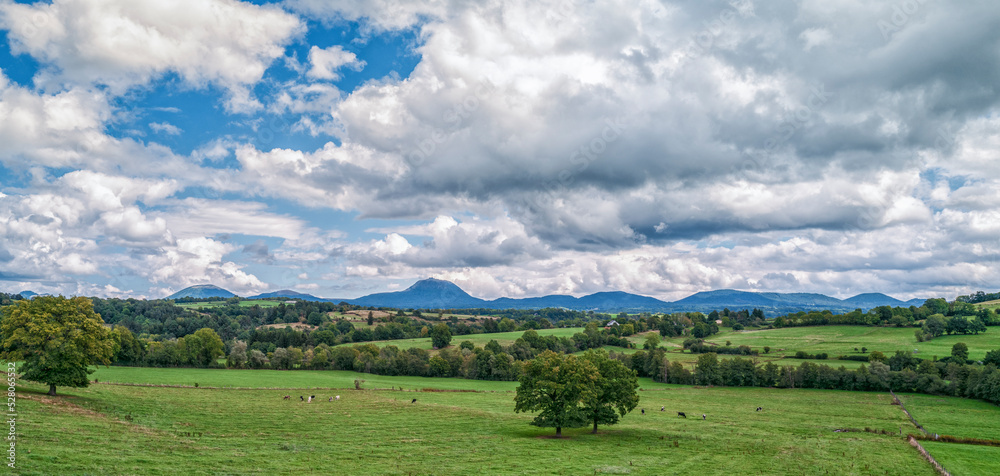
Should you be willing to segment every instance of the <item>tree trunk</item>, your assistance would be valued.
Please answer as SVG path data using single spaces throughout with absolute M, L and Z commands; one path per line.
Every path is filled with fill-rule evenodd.
M 54 384 L 50 384 L 50 388 L 48 394 L 48 395 L 52 396 L 56 396 L 56 387 Z
M 595 418 L 594 422 L 592 434 L 596 434 L 598 430 L 598 422 Z
M 556 427 L 556 435 L 557 437 L 561 437 L 561 427 Z

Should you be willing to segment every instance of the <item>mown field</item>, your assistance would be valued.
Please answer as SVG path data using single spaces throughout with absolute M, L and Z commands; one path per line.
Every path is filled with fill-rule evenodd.
M 855 428 L 914 431 L 911 424 L 886 393 L 740 388 L 705 388 L 665 385 L 642 379 L 640 408 L 616 424 L 592 436 L 587 428 L 564 430 L 566 438 L 552 439 L 553 430 L 528 425 L 532 415 L 512 413 L 515 383 L 423 378 L 378 377 L 347 372 L 102 368 L 93 375 L 101 381 L 192 384 L 196 378 L 200 388 L 145 387 L 97 384 L 85 389 L 61 389 L 61 397 L 46 397 L 42 386 L 29 383 L 18 388 L 19 418 L 18 474 L 658 474 L 875 474 L 932 475 L 935 471 L 899 436 L 833 430 Z M 211 388 L 206 386 L 240 386 L 281 387 L 250 390 Z M 352 390 L 357 377 L 364 377 L 366 390 Z M 320 397 L 311 404 L 297 401 L 299 395 Z M 419 391 L 415 389 L 478 390 L 474 392 Z M 693 418 L 678 418 L 676 411 L 683 411 Z M 342 396 L 339 401 L 327 401 L 333 394 Z
M 980 439 L 1000 440 L 1000 407 L 981 401 L 914 394 L 901 394 L 899 397 L 913 417 L 930 433 Z M 1000 447 L 981 446 L 939 442 L 920 442 L 952 475 L 975 475 L 1000 474 Z

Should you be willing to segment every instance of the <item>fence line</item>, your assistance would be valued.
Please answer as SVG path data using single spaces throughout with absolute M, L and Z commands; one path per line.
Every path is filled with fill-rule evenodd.
M 941 476 L 951 476 L 951 474 L 938 462 L 932 456 L 912 435 L 908 435 L 908 441 L 910 445 L 916 448 L 919 452 L 935 469 Z M 915 426 L 925 435 L 930 436 L 929 432 L 921 426 L 913 416 L 912 416 L 903 403 L 891 389 L 889 391 L 893 398 L 895 403 L 897 404 Z
M 913 436 L 908 436 L 908 440 L 910 445 L 916 448 L 921 454 L 938 472 L 942 476 L 952 476 L 949 472 L 927 452 Z
M 892 396 L 896 404 L 899 405 L 902 410 L 910 420 L 916 427 L 918 429 L 926 435 L 929 435 L 929 432 L 920 425 L 910 413 L 902 402 L 894 393 L 890 388 L 889 392 Z

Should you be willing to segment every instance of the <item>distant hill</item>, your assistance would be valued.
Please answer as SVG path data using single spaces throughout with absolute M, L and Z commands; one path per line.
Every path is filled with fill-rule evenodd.
M 352 304 L 367 306 L 375 306 L 401 308 L 477 308 L 486 307 L 487 301 L 472 297 L 459 287 L 451 282 L 432 278 L 419 281 L 403 291 L 371 294 L 360 298 L 348 301 Z
M 844 300 L 845 303 L 855 305 L 859 308 L 872 308 L 882 306 L 888 306 L 895 307 L 899 306 L 906 307 L 910 305 L 905 302 L 880 293 L 863 293 Z M 924 302 L 921 299 L 921 304 Z
M 581 297 L 578 301 L 584 310 L 603 310 L 607 309 L 614 310 L 641 311 L 651 311 L 664 308 L 667 303 L 654 298 L 617 291 L 615 292 L 601 292 Z
M 211 298 L 216 297 L 226 299 L 236 296 L 235 294 L 225 289 L 212 285 L 196 285 L 181 290 L 165 298 L 166 299 L 176 299 L 185 297 L 200 298 Z
M 504 297 L 489 301 L 485 307 L 491 309 L 540 309 L 548 307 L 557 308 L 577 309 L 579 299 L 570 295 L 549 295 L 541 297 L 515 298 Z
M 34 292 L 27 290 L 23 291 L 17 294 L 20 294 L 23 298 L 27 299 L 31 299 L 36 296 L 38 296 L 38 294 Z
M 326 299 L 320 298 L 312 295 L 285 289 L 267 293 L 264 293 L 254 296 L 247 297 L 247 299 L 259 299 L 282 298 L 292 298 L 310 301 L 329 301 Z

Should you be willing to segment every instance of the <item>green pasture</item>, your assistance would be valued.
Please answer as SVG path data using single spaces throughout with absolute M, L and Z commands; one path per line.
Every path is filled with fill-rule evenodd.
M 974 304 L 977 308 L 1000 309 L 1000 300 L 992 300 Z
M 954 476 L 973 475 L 993 475 L 1000 474 L 1000 447 L 983 446 L 926 441 L 920 441 L 921 445 L 948 471 Z
M 523 330 L 513 332 L 494 333 L 484 334 L 452 335 L 451 346 L 457 347 L 462 342 L 467 340 L 472 342 L 477 347 L 484 347 L 491 340 L 495 340 L 502 346 L 510 345 L 524 334 Z M 401 349 L 420 348 L 427 350 L 433 349 L 430 337 L 422 338 L 376 341 L 369 342 L 381 347 L 393 345 Z M 542 329 L 536 330 L 539 336 L 572 337 L 574 333 L 583 332 L 584 328 L 558 328 L 554 329 Z M 349 343 L 345 345 L 368 344 L 368 341 L 363 343 Z
M 163 368 L 127 367 L 99 367 L 90 377 L 100 382 L 156 384 L 209 387 L 290 388 L 301 389 L 328 388 L 354 388 L 354 379 L 364 379 L 363 389 L 388 389 L 392 387 L 414 389 L 429 387 L 453 390 L 511 391 L 517 386 L 516 382 L 505 382 L 419 377 L 381 376 L 372 374 L 344 371 L 305 371 Z
M 924 342 L 917 342 L 912 328 L 867 327 L 861 326 L 817 326 L 774 329 L 751 331 L 730 331 L 712 336 L 706 341 L 724 345 L 727 340 L 734 346 L 747 345 L 760 351 L 765 346 L 771 347 L 771 355 L 793 355 L 800 350 L 811 354 L 826 353 L 832 358 L 842 355 L 862 355 L 853 349 L 867 347 L 868 352 L 879 351 L 889 356 L 900 350 L 911 352 L 918 350 L 917 356 L 922 358 L 945 357 L 950 356 L 952 346 L 961 341 L 968 344 L 970 359 L 983 359 L 987 351 L 1000 349 L 1000 328 L 990 327 L 986 333 L 975 335 L 946 335 Z M 683 338 L 672 338 L 669 342 L 683 342 Z
M 960 399 L 919 394 L 897 394 L 911 414 L 928 432 L 970 438 L 1000 440 L 1000 407 L 983 401 L 967 399 Z
M 1000 440 L 1000 407 L 982 401 L 917 394 L 898 394 L 900 399 L 914 418 L 930 433 L 934 433 L 969 438 Z M 1000 474 L 1000 447 L 994 447 L 952 443 L 920 441 L 926 450 L 940 463 L 954 475 Z
M 945 357 L 950 355 L 952 346 L 959 341 L 968 344 L 971 359 L 982 359 L 989 350 L 1000 349 L 1000 328 L 991 327 L 988 332 L 977 335 L 947 335 L 922 343 L 916 342 L 912 328 L 893 328 L 854 326 L 818 326 L 746 331 L 733 331 L 727 328 L 705 340 L 723 347 L 728 340 L 732 346 L 747 345 L 761 353 L 755 358 L 761 363 L 773 362 L 778 365 L 799 365 L 803 362 L 853 369 L 860 367 L 864 362 L 835 360 L 838 355 L 867 355 L 860 352 L 860 348 L 867 348 L 867 354 L 877 350 L 890 357 L 898 350 L 910 352 L 918 350 L 916 354 L 920 358 Z M 504 346 L 511 345 L 524 331 L 501 333 L 453 336 L 451 345 L 456 346 L 467 340 L 482 348 L 492 339 Z M 661 346 L 668 350 L 667 357 L 671 362 L 679 361 L 692 370 L 699 355 L 683 352 L 682 345 L 687 336 L 662 339 Z M 371 342 L 380 347 L 393 344 L 401 349 L 415 347 L 432 350 L 430 337 Z M 583 332 L 584 328 L 558 328 L 536 330 L 540 336 L 572 337 L 574 333 Z M 628 349 L 612 346 L 604 346 L 609 351 L 622 352 L 630 354 L 640 350 L 648 332 L 628 337 L 638 348 Z M 799 350 L 812 354 L 827 353 L 830 358 L 823 360 L 790 358 Z M 719 354 L 719 359 L 733 358 L 737 355 Z M 767 355 L 762 351 L 766 345 L 772 349 Z
M 217 301 L 178 303 L 176 305 L 183 308 L 192 310 L 205 309 L 223 306 L 226 305 L 226 300 L 219 300 Z M 242 300 L 238 303 L 240 307 L 251 307 L 255 305 L 258 305 L 263 308 L 277 307 L 284 300 Z
M 564 430 L 565 438 L 553 439 L 554 430 L 527 425 L 533 415 L 512 413 L 515 383 L 370 376 L 346 372 L 102 368 L 93 375 L 101 380 L 170 384 L 198 379 L 200 388 L 144 387 L 98 384 L 85 389 L 60 388 L 60 397 L 47 397 L 43 386 L 30 383 L 18 386 L 18 474 L 656 474 L 869 474 L 934 475 L 929 465 L 899 436 L 833 430 L 855 428 L 913 431 L 911 424 L 887 394 L 812 390 L 685 387 L 642 381 L 640 406 L 615 426 L 603 427 L 593 436 L 587 428 Z M 407 390 L 352 390 L 359 375 L 378 388 L 403 387 Z M 417 388 L 455 390 L 459 385 L 479 392 L 413 391 Z M 251 390 L 204 387 L 231 385 L 278 388 Z M 314 403 L 299 402 L 298 395 L 317 395 Z M 302 390 L 303 386 L 340 387 L 336 390 Z M 331 395 L 341 395 L 340 401 L 327 401 Z

